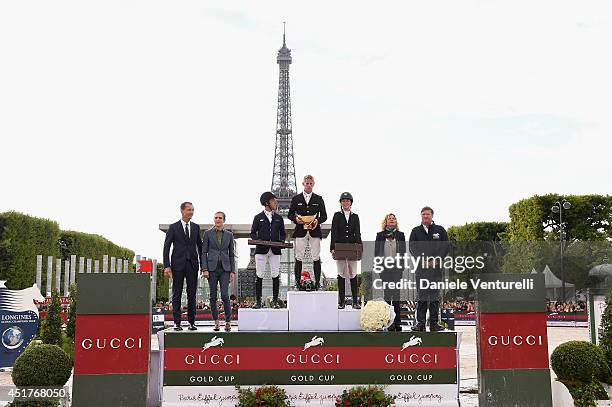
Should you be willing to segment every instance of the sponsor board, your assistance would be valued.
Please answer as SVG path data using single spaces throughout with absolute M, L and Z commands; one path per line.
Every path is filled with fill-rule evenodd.
M 203 333 L 183 334 L 165 330 L 163 342 L 163 394 L 164 406 L 177 405 L 203 405 L 210 402 L 220 406 L 235 405 L 236 386 L 256 386 L 266 384 L 276 384 L 285 388 L 298 405 L 333 405 L 336 397 L 345 389 L 360 383 L 387 385 L 388 394 L 402 394 L 405 400 L 396 405 L 421 405 L 426 397 L 436 397 L 436 405 L 458 405 L 458 348 L 461 334 L 456 332 L 424 333 L 403 332 L 399 333 L 333 332 L 307 333 L 303 332 L 253 333 L 241 332 L 225 334 Z M 300 394 L 308 394 L 311 401 L 297 401 Z M 329 400 L 320 400 L 320 394 L 329 394 Z
M 37 331 L 39 323 L 39 313 L 35 302 L 45 300 L 36 284 L 23 290 L 10 290 L 5 285 L 5 281 L 0 281 L 0 367 L 4 368 L 8 367 L 12 367 L 18 356 L 23 352 L 34 337 Z

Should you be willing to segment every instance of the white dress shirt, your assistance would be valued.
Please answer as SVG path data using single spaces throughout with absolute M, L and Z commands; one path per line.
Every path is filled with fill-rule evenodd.
M 266 216 L 271 224 L 272 221 L 272 217 L 273 215 L 271 211 L 270 212 L 266 210 L 263 211 Z
M 310 199 L 312 195 L 312 192 L 310 193 L 303 192 L 303 195 L 305 200 L 308 205 L 310 200 Z
M 344 215 L 346 219 L 347 224 L 349 221 L 350 216 L 351 212 L 350 210 L 348 211 L 343 210 Z
M 189 222 L 184 222 L 181 218 L 181 222 L 183 231 L 184 234 L 186 224 L 187 225 L 189 225 L 188 232 L 188 238 L 190 238 L 191 228 L 191 223 Z

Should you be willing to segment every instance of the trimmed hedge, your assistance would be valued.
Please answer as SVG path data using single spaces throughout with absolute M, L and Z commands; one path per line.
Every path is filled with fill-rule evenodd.
M 604 353 L 598 346 L 586 341 L 568 341 L 558 346 L 553 352 L 551 356 L 551 366 L 560 381 L 576 381 L 586 383 L 590 383 L 594 378 L 598 380 L 605 381 L 609 375 L 609 369 Z
M 46 256 L 50 255 L 55 257 L 59 256 L 59 244 L 60 228 L 56 221 L 33 217 L 16 212 L 5 212 L 0 214 L 0 279 L 7 280 L 6 287 L 13 289 L 23 289 L 31 286 L 36 280 L 36 256 L 41 254 Z M 43 276 L 43 288 L 47 277 Z
M 574 407 L 596 407 L 596 400 L 609 400 L 609 396 L 599 381 L 593 380 L 592 382 L 588 383 L 564 382 L 574 400 Z
M 68 259 L 73 255 L 102 260 L 103 255 L 117 258 L 128 259 L 130 271 L 134 270 L 132 263 L 134 256 L 133 251 L 115 244 L 102 236 L 72 231 L 61 231 L 57 222 L 51 220 L 39 218 L 16 212 L 12 211 L 0 213 L 0 280 L 7 280 L 6 287 L 17 290 L 31 287 L 36 280 L 36 255 L 43 255 L 43 267 L 41 292 L 46 286 L 46 278 L 47 256 L 54 256 L 53 268 L 55 273 L 55 259 L 59 258 L 64 260 Z
M 13 367 L 12 376 L 13 381 L 16 386 L 55 386 L 59 387 L 64 386 L 70 377 L 72 369 L 72 365 L 69 356 L 59 346 L 44 344 L 32 344 L 17 358 Z
M 103 255 L 109 255 L 109 257 L 128 259 L 130 263 L 130 268 L 133 268 L 132 262 L 134 255 L 133 251 L 115 244 L 109 240 L 101 236 L 94 234 L 90 234 L 74 231 L 60 231 L 59 242 L 60 254 L 63 259 L 69 259 L 71 255 L 75 255 L 95 259 L 102 259 Z
M 58 290 L 52 289 L 52 299 L 48 308 L 48 312 L 46 316 L 42 321 L 41 326 L 41 338 L 44 344 L 61 345 L 62 343 L 62 329 L 63 321 L 61 317 L 61 307 Z

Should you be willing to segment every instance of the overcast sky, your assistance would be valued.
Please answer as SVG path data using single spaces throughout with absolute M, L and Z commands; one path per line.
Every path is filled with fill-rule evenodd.
M 277 51 L 282 43 L 283 20 L 287 22 L 287 46 L 292 50 L 291 85 L 295 163 L 299 181 L 306 172 L 316 176 L 315 190 L 325 198 L 331 215 L 343 190 L 355 195 L 354 211 L 361 216 L 363 239 L 373 239 L 384 213 L 394 211 L 405 231 L 419 223 L 419 209 L 426 204 L 436 209 L 434 220 L 447 227 L 482 220 L 508 220 L 508 205 L 531 195 L 555 192 L 566 194 L 611 193 L 612 78 L 610 2 L 514 1 L 384 2 L 307 2 L 81 1 L 73 1 L 0 1 L 0 113 L 1 167 L 0 211 L 14 210 L 58 221 L 62 228 L 100 234 L 147 257 L 161 257 L 163 237 L 157 225 L 179 220 L 179 202 L 190 199 L 196 206 L 195 222 L 210 223 L 215 210 L 225 210 L 229 223 L 249 223 L 259 209 L 259 195 L 270 187 L 274 152 L 278 79 Z M 240 267 L 248 260 L 246 244 L 240 244 Z

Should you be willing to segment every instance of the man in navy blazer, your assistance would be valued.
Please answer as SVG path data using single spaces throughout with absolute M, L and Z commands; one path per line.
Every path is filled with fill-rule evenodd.
M 178 331 L 182 330 L 181 325 L 181 300 L 184 281 L 187 280 L 187 297 L 189 330 L 195 330 L 196 296 L 199 262 L 199 255 L 201 251 L 202 241 L 200 235 L 200 227 L 191 221 L 194 211 L 192 202 L 182 202 L 181 207 L 181 221 L 171 224 L 166 234 L 163 251 L 164 264 L 166 277 L 172 277 L 172 301 L 174 329 Z M 172 245 L 172 255 L 170 258 L 170 249 Z
M 440 290 L 433 288 L 421 288 L 421 284 L 427 285 L 431 282 L 443 282 L 443 260 L 447 255 L 450 249 L 447 231 L 441 226 L 433 222 L 434 211 L 431 207 L 426 206 L 421 209 L 421 225 L 414 227 L 409 238 L 409 249 L 413 257 L 418 258 L 419 256 L 423 258 L 419 263 L 415 273 L 415 278 L 417 285 L 417 302 L 416 319 L 417 323 L 412 329 L 416 331 L 425 331 L 426 327 L 425 323 L 428 310 L 429 312 L 430 332 L 445 330 L 439 323 L 439 314 Z
M 280 242 L 284 242 L 286 238 L 286 233 L 283 218 L 276 211 L 278 204 L 276 196 L 271 192 L 264 192 L 260 198 L 260 202 L 264 209 L 263 211 L 255 215 L 251 230 L 250 239 Z M 271 274 L 273 285 L 273 308 L 279 309 L 278 299 L 280 284 L 280 266 L 281 248 L 262 245 L 256 245 L 255 257 L 256 267 L 256 303 L 255 308 L 261 308 L 261 301 L 264 271 L 266 262 L 270 265 Z

